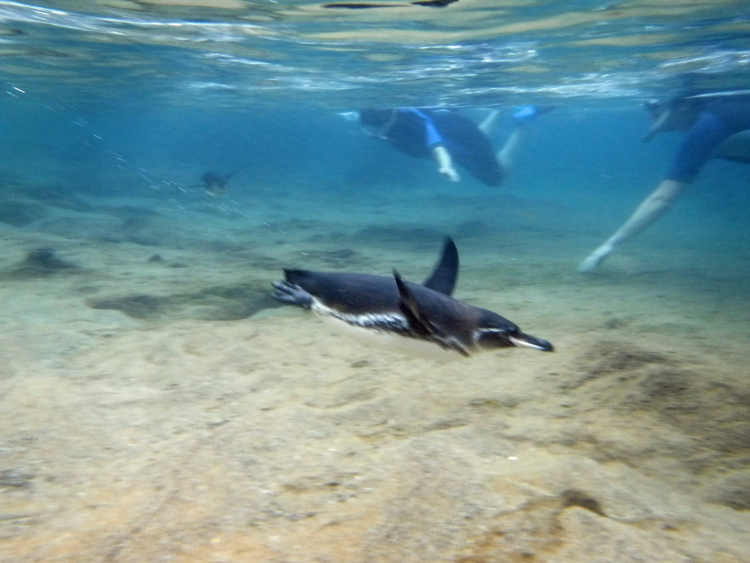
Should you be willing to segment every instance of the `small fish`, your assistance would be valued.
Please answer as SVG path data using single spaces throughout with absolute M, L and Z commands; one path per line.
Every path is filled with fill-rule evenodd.
M 242 166 L 227 173 L 223 173 L 211 170 L 204 172 L 201 178 L 201 183 L 190 186 L 193 188 L 203 188 L 210 194 L 217 197 L 225 195 L 228 189 L 228 185 L 230 178 L 246 166 Z

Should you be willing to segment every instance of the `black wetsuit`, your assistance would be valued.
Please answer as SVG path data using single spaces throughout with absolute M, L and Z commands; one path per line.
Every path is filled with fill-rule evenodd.
M 503 172 L 490 142 L 473 121 L 450 110 L 434 110 L 410 108 L 398 109 L 392 125 L 383 133 L 386 139 L 399 150 L 410 156 L 418 158 L 434 158 L 433 149 L 439 145 L 443 145 L 455 163 L 466 169 L 474 176 L 488 186 L 499 186 L 503 179 Z
M 750 130 L 750 96 L 725 96 L 727 97 L 707 98 L 703 101 L 698 117 L 687 132 L 669 169 L 665 179 L 687 183 L 691 183 L 709 159 L 715 157 L 750 162 L 750 149 L 746 156 L 738 154 L 732 156 L 713 153 L 715 149 L 731 136 L 742 131 Z

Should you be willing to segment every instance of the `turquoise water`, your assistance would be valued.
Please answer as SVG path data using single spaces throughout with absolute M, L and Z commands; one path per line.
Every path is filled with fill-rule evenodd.
M 215 0 L 177 2 L 1 2 L 1 79 L 6 96 L 2 125 L 4 169 L 54 175 L 58 184 L 82 187 L 76 173 L 91 181 L 98 173 L 112 176 L 104 191 L 141 189 L 148 183 L 179 186 L 191 183 L 198 167 L 230 169 L 252 162 L 244 174 L 315 179 L 345 174 L 355 161 L 363 166 L 387 157 L 414 184 L 440 182 L 419 163 L 410 162 L 358 134 L 356 127 L 336 115 L 365 107 L 431 106 L 501 108 L 508 117 L 494 134 L 497 147 L 509 132 L 513 106 L 532 103 L 558 106 L 521 155 L 520 175 L 533 168 L 538 180 L 555 174 L 558 184 L 585 176 L 599 187 L 622 178 L 628 187 L 656 181 L 676 140 L 664 138 L 644 147 L 636 141 L 649 124 L 638 105 L 647 98 L 669 95 L 688 87 L 697 92 L 747 90 L 749 12 L 741 3 L 717 2 L 712 4 L 575 2 L 560 6 L 525 1 L 491 9 L 481 2 L 464 1 L 441 8 L 393 3 L 397 7 L 353 10 L 306 2 Z M 614 154 L 636 174 L 626 179 L 612 162 Z M 712 164 L 732 180 L 736 169 Z
M 748 9 L 741 3 L 617 2 L 579 1 L 558 5 L 542 2 L 512 2 L 493 8 L 482 2 L 464 0 L 441 9 L 396 3 L 393 9 L 345 10 L 309 2 L 246 2 L 238 0 L 162 1 L 105 0 L 100 2 L 3 2 L 0 8 L 3 37 L 3 76 L 9 94 L 51 95 L 94 103 L 159 100 L 174 105 L 196 105 L 283 109 L 298 105 L 337 109 L 366 106 L 443 105 L 478 106 L 547 101 L 580 103 L 658 95 L 681 87 L 686 73 L 696 73 L 697 87 L 729 90 L 747 88 Z
M 750 168 L 745 164 L 712 160 L 671 211 L 587 276 L 575 271 L 581 260 L 608 236 L 661 180 L 682 137 L 674 132 L 640 143 L 650 123 L 642 102 L 678 92 L 750 91 L 750 11 L 744 2 L 459 1 L 440 7 L 384 0 L 378 8 L 262 0 L 72 0 L 28 3 L 0 1 L 0 524 L 0 561 L 130 561 L 397 562 L 746 561 L 750 510 L 750 389 L 748 385 Z M 288 267 L 390 274 L 395 267 L 410 282 L 425 279 L 447 234 L 455 239 L 462 258 L 456 298 L 499 312 L 556 347 L 554 355 L 513 349 L 446 364 L 356 346 L 301 310 L 281 306 L 269 297 L 270 285 Z M 526 103 L 556 108 L 530 122 L 510 174 L 501 187 L 488 188 L 459 168 L 460 183 L 446 181 L 432 161 L 410 158 L 362 132 L 350 115 L 362 107 L 454 107 L 478 123 L 494 108 L 501 112 L 490 141 L 499 149 L 514 129 L 513 112 Z M 208 170 L 227 175 L 225 193 L 210 193 L 201 182 Z

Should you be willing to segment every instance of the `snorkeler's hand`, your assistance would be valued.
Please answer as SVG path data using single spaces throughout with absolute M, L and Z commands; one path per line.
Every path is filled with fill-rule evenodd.
M 439 173 L 447 177 L 450 181 L 455 182 L 460 182 L 460 177 L 456 170 L 451 165 L 446 167 L 442 167 L 439 169 Z
M 578 272 L 583 273 L 587 273 L 592 271 L 608 256 L 613 252 L 614 248 L 611 244 L 605 243 L 592 252 L 588 257 L 581 262 L 577 269 Z

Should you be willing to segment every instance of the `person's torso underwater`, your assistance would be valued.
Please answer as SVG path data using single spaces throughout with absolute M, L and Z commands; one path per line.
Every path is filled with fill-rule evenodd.
M 715 136 L 719 142 L 711 148 L 709 157 L 750 163 L 750 95 L 728 95 L 716 94 L 682 97 L 664 101 L 650 101 L 645 104 L 651 115 L 653 122 L 643 141 L 647 142 L 658 134 L 663 132 L 683 130 L 687 132 L 689 141 L 690 135 Z

